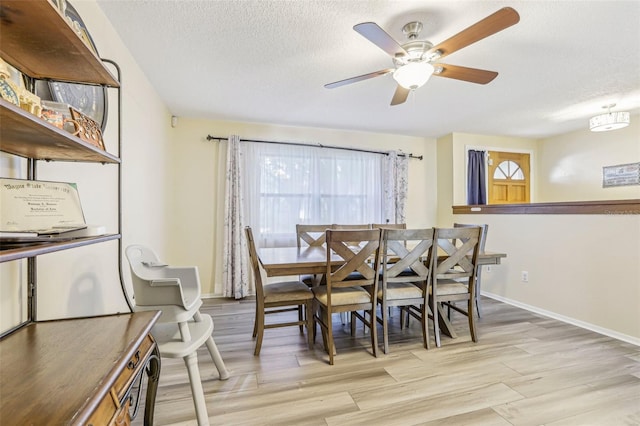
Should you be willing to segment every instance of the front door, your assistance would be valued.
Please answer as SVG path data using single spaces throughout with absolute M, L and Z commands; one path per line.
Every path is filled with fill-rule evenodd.
M 530 155 L 525 153 L 521 153 L 488 151 L 488 204 L 503 204 L 526 203 L 530 203 Z

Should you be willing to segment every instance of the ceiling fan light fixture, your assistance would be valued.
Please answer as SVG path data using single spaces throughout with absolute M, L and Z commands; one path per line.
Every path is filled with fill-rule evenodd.
M 591 131 L 598 132 L 614 130 L 626 127 L 630 124 L 630 112 L 611 112 L 610 109 L 616 105 L 612 104 L 602 107 L 608 109 L 607 113 L 602 114 L 592 117 L 589 121 L 589 127 Z
M 399 85 L 407 89 L 414 90 L 424 85 L 435 71 L 434 67 L 429 62 L 410 62 L 402 66 L 401 66 L 394 71 L 393 77 Z

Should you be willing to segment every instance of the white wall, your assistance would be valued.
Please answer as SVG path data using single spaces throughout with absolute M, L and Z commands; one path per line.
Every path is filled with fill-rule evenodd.
M 405 152 L 424 156 L 423 160 L 412 159 L 409 163 L 409 188 L 407 212 L 407 223 L 413 226 L 432 226 L 436 219 L 436 149 L 434 140 L 414 137 L 326 129 L 280 126 L 261 124 L 189 119 L 181 118 L 177 127 L 171 130 L 172 180 L 170 190 L 173 208 L 170 259 L 180 264 L 197 264 L 199 268 L 204 295 L 220 294 L 221 285 L 221 237 L 224 182 L 218 179 L 219 168 L 224 166 L 226 153 L 216 141 L 206 141 L 206 135 L 226 137 L 234 133 L 246 139 L 301 142 L 382 150 L 399 149 Z
M 496 298 L 638 344 L 640 339 L 640 215 L 488 215 L 484 214 L 454 215 L 446 208 L 452 195 L 438 192 L 438 224 L 445 226 L 456 222 L 489 224 L 487 250 L 507 253 L 508 257 L 489 273 L 483 272 L 483 291 Z M 625 129 L 602 134 L 592 133 L 587 129 L 537 141 L 520 141 L 499 145 L 506 148 L 540 147 L 537 151 L 537 201 L 595 200 L 613 198 L 640 198 L 640 186 L 602 190 L 601 186 L 602 166 L 640 161 L 638 116 L 635 123 Z M 464 162 L 464 145 L 493 146 L 500 139 L 491 136 L 455 134 L 450 138 L 453 146 L 443 145 L 451 150 L 452 174 L 459 177 L 454 184 L 454 204 L 465 204 L 463 170 L 458 166 Z M 575 190 L 552 181 L 551 176 L 561 171 L 576 186 Z M 529 284 L 521 283 L 521 271 L 529 272 Z M 438 139 L 438 158 L 447 159 L 439 152 L 445 141 Z M 446 167 L 439 163 L 439 172 Z
M 123 118 L 122 122 L 123 226 L 123 245 L 140 242 L 152 245 L 161 253 L 165 252 L 167 221 L 166 178 L 167 180 L 169 112 L 147 80 L 96 3 L 91 0 L 73 3 L 88 28 L 101 56 L 116 61 L 122 69 Z M 127 311 L 127 307 L 120 288 L 118 268 L 118 243 L 115 241 L 38 257 L 38 319 L 84 316 Z M 117 166 L 110 165 L 52 162 L 38 162 L 38 179 L 68 181 L 78 183 L 86 221 L 90 224 L 106 225 L 109 232 L 117 232 Z M 2 329 L 19 319 L 24 309 L 16 298 L 25 289 L 23 268 L 26 260 L 1 264 Z M 110 88 L 110 105 L 108 125 L 104 135 L 107 151 L 117 153 L 117 92 Z M 26 177 L 25 162 L 1 153 L 1 176 Z M 128 278 L 128 265 L 125 260 L 124 271 Z
M 640 186 L 631 186 L 602 188 L 602 167 L 636 162 L 640 162 L 640 115 L 631 116 L 631 123 L 627 128 L 606 132 L 591 132 L 585 129 L 556 137 L 542 140 L 540 144 L 538 165 L 536 172 L 539 192 L 545 201 L 580 201 L 589 200 L 640 199 Z
M 538 141 L 535 139 L 490 135 L 484 135 L 460 133 L 453 133 L 451 136 L 452 163 L 453 179 L 452 185 L 453 193 L 453 205 L 467 205 L 466 190 L 467 148 L 472 149 L 495 150 L 513 151 L 530 153 L 531 170 L 535 170 L 537 166 Z M 531 202 L 538 202 L 538 194 L 535 175 L 534 173 L 531 182 Z
M 483 272 L 482 291 L 493 297 L 606 334 L 640 345 L 640 215 L 477 215 L 455 215 L 452 220 L 465 223 L 488 223 L 489 227 L 486 250 L 504 252 L 508 255 L 501 265 L 492 267 L 491 272 Z M 521 271 L 528 271 L 529 283 L 521 282 Z

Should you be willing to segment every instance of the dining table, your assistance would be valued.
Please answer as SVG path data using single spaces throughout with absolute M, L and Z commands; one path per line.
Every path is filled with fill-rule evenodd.
M 325 246 L 307 246 L 303 247 L 274 247 L 258 249 L 258 255 L 268 277 L 307 275 L 321 275 L 326 273 L 328 260 Z M 478 254 L 477 265 L 499 265 L 502 259 L 507 257 L 506 253 L 485 251 Z M 440 327 L 443 332 L 453 338 L 458 337 L 450 323 L 447 315 L 443 312 L 442 307 L 438 307 Z M 339 266 L 345 261 L 333 252 L 329 261 L 335 267 Z

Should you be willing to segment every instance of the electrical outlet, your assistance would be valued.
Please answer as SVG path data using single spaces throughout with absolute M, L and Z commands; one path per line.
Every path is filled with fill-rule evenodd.
M 528 281 L 528 271 L 521 271 L 521 281 L 525 283 L 529 282 Z

